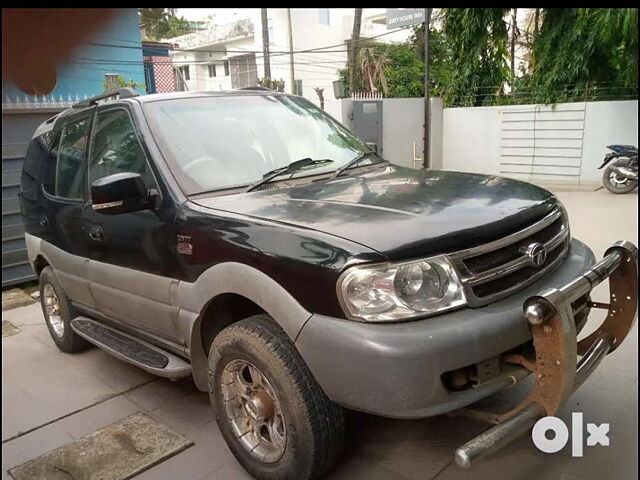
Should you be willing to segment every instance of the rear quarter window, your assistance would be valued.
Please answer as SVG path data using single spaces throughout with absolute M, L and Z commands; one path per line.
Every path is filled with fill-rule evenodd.
M 48 193 L 55 194 L 55 176 L 60 136 L 60 132 L 49 131 L 41 137 L 41 142 L 47 153 L 44 159 L 42 170 L 42 186 Z
M 69 123 L 65 124 L 59 134 L 53 132 L 49 135 L 43 135 L 40 141 L 43 145 L 48 145 L 49 153 L 46 158 L 42 173 L 42 186 L 46 193 L 53 196 L 65 199 L 79 200 L 83 198 L 84 188 L 83 184 L 86 161 L 86 155 L 89 126 L 89 116 Z

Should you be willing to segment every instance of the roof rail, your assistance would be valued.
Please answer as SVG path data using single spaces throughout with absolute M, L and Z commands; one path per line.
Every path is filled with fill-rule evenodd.
M 116 90 L 112 90 L 105 93 L 94 96 L 73 105 L 72 108 L 82 108 L 94 105 L 96 105 L 100 99 L 101 100 L 108 98 L 117 96 L 121 99 L 126 98 L 136 97 L 140 95 L 140 94 L 130 87 L 120 88 Z
M 247 90 L 266 91 L 276 91 L 274 90 L 266 87 L 260 86 L 252 86 L 248 87 L 243 87 L 236 89 L 239 90 Z

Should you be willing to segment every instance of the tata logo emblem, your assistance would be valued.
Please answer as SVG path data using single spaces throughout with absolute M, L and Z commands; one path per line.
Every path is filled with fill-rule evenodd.
M 530 265 L 537 268 L 543 266 L 546 260 L 547 256 L 546 248 L 543 244 L 538 242 L 535 242 L 530 244 L 523 248 L 523 252 L 527 258 Z

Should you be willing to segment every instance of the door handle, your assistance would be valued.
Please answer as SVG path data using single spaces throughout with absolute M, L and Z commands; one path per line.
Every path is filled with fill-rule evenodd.
M 91 228 L 88 234 L 91 239 L 95 241 L 102 241 L 104 238 L 104 236 L 102 227 L 98 226 L 96 227 L 91 227 Z

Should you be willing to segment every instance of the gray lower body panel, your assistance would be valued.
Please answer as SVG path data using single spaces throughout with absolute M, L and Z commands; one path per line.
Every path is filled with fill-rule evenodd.
M 529 341 L 532 337 L 523 315 L 523 301 L 546 288 L 561 286 L 586 270 L 595 262 L 593 251 L 574 238 L 569 256 L 556 271 L 509 297 L 481 308 L 467 308 L 423 320 L 392 324 L 367 324 L 315 315 L 306 323 L 296 341 L 296 346 L 320 385 L 332 400 L 346 407 L 383 416 L 398 418 L 421 418 L 441 414 L 470 404 L 494 393 L 499 389 L 509 385 L 510 381 L 493 381 L 487 385 L 459 392 L 450 392 L 442 382 L 441 377 L 444 373 L 489 359 Z

